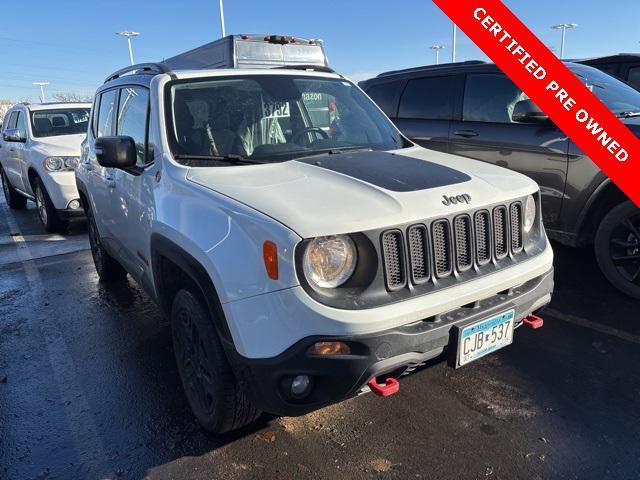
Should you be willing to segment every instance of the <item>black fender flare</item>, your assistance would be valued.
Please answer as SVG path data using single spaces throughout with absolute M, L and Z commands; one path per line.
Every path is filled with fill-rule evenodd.
M 165 280 L 162 275 L 161 257 L 163 257 L 170 261 L 180 268 L 199 289 L 203 299 L 206 303 L 219 335 L 226 347 L 233 345 L 233 341 L 223 309 L 216 289 L 210 276 L 202 265 L 191 255 L 173 241 L 158 233 L 152 233 L 150 241 L 151 262 L 157 301 L 164 313 L 169 317 L 171 310 L 171 306 L 162 294 Z

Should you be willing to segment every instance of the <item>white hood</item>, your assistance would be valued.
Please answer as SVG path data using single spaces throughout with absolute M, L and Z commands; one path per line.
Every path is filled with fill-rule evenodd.
M 80 156 L 81 148 L 81 144 L 84 140 L 87 134 L 76 134 L 74 135 L 65 135 L 46 137 L 40 137 L 33 139 L 32 148 L 36 149 L 48 156 Z
M 534 193 L 538 188 L 535 182 L 520 174 L 482 162 L 415 147 L 391 152 L 362 152 L 323 156 L 271 164 L 212 168 L 191 168 L 186 175 L 188 179 L 252 207 L 277 220 L 305 238 L 326 235 L 363 231 L 433 218 L 454 213 L 472 210 Z M 470 204 L 443 205 L 443 196 L 451 197 L 464 194 L 471 196 Z M 397 176 L 393 169 L 399 165 Z M 356 162 L 358 168 L 351 168 Z M 381 175 L 375 178 L 379 169 Z

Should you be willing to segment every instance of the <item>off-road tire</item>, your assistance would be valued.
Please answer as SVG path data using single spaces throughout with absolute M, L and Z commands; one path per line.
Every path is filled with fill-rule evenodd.
M 27 198 L 19 194 L 10 184 L 8 178 L 3 170 L 0 170 L 3 189 L 6 202 L 11 209 L 24 209 L 26 206 Z
M 124 280 L 126 278 L 127 272 L 117 260 L 107 253 L 102 244 L 95 222 L 92 212 L 90 210 L 87 212 L 88 222 L 88 233 L 94 264 L 100 280 L 105 283 L 111 283 Z
M 640 210 L 630 200 L 613 208 L 602 220 L 597 231 L 595 241 L 595 253 L 600 269 L 609 282 L 620 291 L 633 298 L 640 299 Z
M 173 301 L 171 316 L 171 329 L 175 356 L 184 391 L 191 409 L 199 422 L 207 431 L 219 434 L 240 428 L 254 421 L 260 416 L 261 412 L 254 407 L 239 386 L 232 371 L 210 315 L 201 296 L 186 289 L 178 291 Z

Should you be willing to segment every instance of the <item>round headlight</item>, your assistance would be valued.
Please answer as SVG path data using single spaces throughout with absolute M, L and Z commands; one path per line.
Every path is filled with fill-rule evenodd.
M 70 170 L 75 170 L 79 163 L 79 158 L 77 157 L 67 157 L 64 161 L 65 167 Z
M 49 171 L 57 171 L 63 169 L 65 165 L 64 163 L 64 159 L 60 157 L 49 157 L 45 159 L 44 164 L 45 169 Z
M 525 233 L 529 233 L 531 230 L 534 224 L 536 216 L 536 204 L 533 196 L 529 195 L 526 200 L 525 206 L 524 219 L 524 225 L 523 225 Z
M 323 288 L 335 288 L 345 283 L 351 276 L 355 269 L 357 261 L 357 253 L 355 245 L 351 238 L 345 235 L 317 237 L 309 242 L 304 253 L 303 268 L 306 279 L 311 283 Z

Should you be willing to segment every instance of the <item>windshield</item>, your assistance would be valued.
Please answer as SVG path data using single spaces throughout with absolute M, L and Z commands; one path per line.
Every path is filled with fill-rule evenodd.
M 613 112 L 618 115 L 640 112 L 640 92 L 639 92 L 623 82 L 597 69 L 587 66 L 571 65 L 570 68 L 601 101 Z
M 172 107 L 167 113 L 170 142 L 175 159 L 189 161 L 189 158 L 222 157 L 232 156 L 258 162 L 275 162 L 311 155 L 353 149 L 391 150 L 403 147 L 403 139 L 391 123 L 359 89 L 347 80 L 284 75 L 254 75 L 256 76 L 210 78 L 172 83 L 168 95 L 168 102 Z
M 87 132 L 88 123 L 90 112 L 90 108 L 75 108 L 71 109 L 62 109 L 33 111 L 31 114 L 33 137 L 46 137 L 68 135 L 82 134 Z

